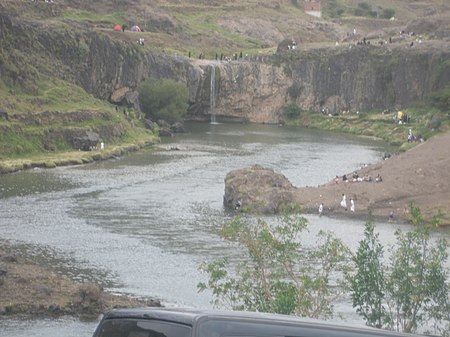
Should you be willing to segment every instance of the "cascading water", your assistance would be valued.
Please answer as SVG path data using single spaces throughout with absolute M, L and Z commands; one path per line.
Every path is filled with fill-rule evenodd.
M 216 105 L 215 92 L 215 67 L 213 64 L 211 67 L 211 75 L 210 80 L 211 78 L 210 85 L 210 108 L 211 120 L 211 124 L 216 124 L 215 103 Z

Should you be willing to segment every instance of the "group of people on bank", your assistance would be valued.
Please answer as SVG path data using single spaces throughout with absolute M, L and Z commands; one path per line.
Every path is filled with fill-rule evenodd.
M 362 177 L 356 172 L 354 172 L 352 176 L 349 178 L 345 173 L 342 177 L 342 181 L 345 183 L 350 182 L 382 182 L 383 180 L 381 175 L 379 173 L 375 178 L 371 175 L 366 174 Z M 340 177 L 336 175 L 335 179 L 335 183 L 339 185 Z

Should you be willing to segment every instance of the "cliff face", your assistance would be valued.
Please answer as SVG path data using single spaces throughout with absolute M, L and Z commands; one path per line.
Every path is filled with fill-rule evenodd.
M 208 120 L 213 113 L 220 121 L 246 121 L 260 123 L 278 123 L 280 116 L 280 110 L 287 102 L 287 90 L 293 81 L 284 74 L 283 68 L 266 63 L 239 61 L 229 63 L 213 61 L 195 61 L 188 76 L 188 84 L 191 95 L 191 103 L 188 114 L 189 118 Z
M 303 53 L 295 57 L 288 65 L 298 89 L 298 97 L 296 101 L 302 108 L 316 110 L 322 107 L 328 108 L 329 112 L 338 112 L 342 110 L 359 111 L 374 109 L 381 109 L 404 108 L 427 100 L 432 92 L 448 84 L 450 79 L 450 68 L 441 67 L 450 58 L 450 53 L 423 49 L 409 49 L 398 47 L 392 49 L 387 46 L 354 46 L 350 48 L 346 47 L 328 51 L 316 51 L 311 54 Z
M 189 116 L 194 119 L 208 118 L 212 104 L 219 119 L 226 120 L 231 119 L 262 123 L 278 123 L 284 106 L 289 102 L 295 102 L 301 109 L 319 111 L 324 109 L 330 113 L 337 113 L 344 110 L 355 111 L 365 111 L 373 109 L 386 109 L 403 108 L 427 101 L 434 91 L 441 89 L 450 83 L 450 52 L 425 49 L 390 48 L 385 46 L 355 46 L 351 48 L 321 49 L 274 56 L 262 62 L 242 60 L 229 63 L 200 61 L 196 61 L 192 75 L 188 79 L 192 102 Z M 215 74 L 215 80 L 211 83 L 211 74 Z M 214 102 L 210 101 L 212 87 Z
M 56 78 L 79 85 L 89 93 L 98 98 L 116 103 L 122 103 L 138 106 L 136 88 L 142 80 L 151 76 L 170 78 L 186 80 L 186 68 L 185 64 L 165 55 L 156 56 L 152 53 L 145 51 L 136 41 L 122 40 L 117 36 L 111 35 L 122 33 L 107 31 L 100 33 L 92 30 L 85 26 L 72 23 L 66 25 L 58 24 L 52 25 L 51 17 L 60 15 L 55 6 L 43 6 L 35 7 L 46 12 L 37 13 L 49 21 L 35 20 L 23 20 L 18 13 L 7 10 L 0 5 L 0 76 L 8 83 L 21 86 L 32 93 L 36 90 L 39 80 L 52 78 Z
M 302 109 L 319 111 L 325 109 L 331 113 L 345 110 L 358 111 L 407 107 L 427 100 L 433 92 L 450 84 L 450 51 L 445 49 L 394 47 L 390 45 L 380 46 L 346 46 L 305 51 L 298 50 L 256 60 L 244 59 L 228 62 L 197 60 L 152 53 L 133 41 L 120 39 L 121 32 L 106 31 L 102 33 L 91 30 L 84 26 L 74 27 L 74 23 L 52 26 L 51 21 L 25 21 L 13 13 L 0 12 L 0 75 L 33 90 L 42 75 L 57 78 L 78 84 L 94 96 L 111 102 L 139 106 L 136 89 L 142 80 L 149 77 L 170 78 L 185 82 L 189 89 L 189 101 L 188 118 L 196 120 L 210 120 L 212 113 L 221 121 L 235 120 L 262 123 L 279 123 L 283 108 L 287 103 L 294 102 Z M 59 13 L 44 13 L 49 17 Z

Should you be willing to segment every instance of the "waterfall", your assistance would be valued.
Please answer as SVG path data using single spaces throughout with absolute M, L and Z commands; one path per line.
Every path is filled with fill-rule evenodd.
M 216 124 L 215 103 L 216 105 L 215 92 L 215 67 L 213 64 L 211 67 L 211 75 L 210 80 L 211 78 L 210 85 L 210 108 L 211 120 L 211 124 Z

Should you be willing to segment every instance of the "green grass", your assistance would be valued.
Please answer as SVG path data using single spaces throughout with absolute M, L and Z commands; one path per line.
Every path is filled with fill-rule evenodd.
M 376 111 L 361 114 L 357 116 L 355 114 L 334 116 L 330 117 L 316 112 L 301 112 L 300 118 L 296 120 L 288 120 L 289 124 L 301 125 L 324 130 L 350 133 L 351 134 L 374 137 L 383 140 L 392 145 L 399 146 L 402 151 L 414 145 L 407 142 L 407 137 L 409 128 L 413 129 L 413 134 L 421 135 L 425 140 L 440 132 L 447 131 L 450 127 L 450 122 L 445 113 L 433 108 L 421 107 L 403 110 L 410 116 L 411 120 L 409 124 L 400 125 L 393 122 L 392 113 L 386 114 Z M 439 127 L 434 129 L 430 128 L 430 122 L 433 116 L 440 118 Z
M 63 81 L 56 79 L 39 81 L 37 85 L 37 94 L 32 94 L 24 90 L 19 86 L 13 86 L 9 87 L 0 81 L 0 100 L 3 102 L 2 107 L 8 107 L 9 114 L 19 114 L 32 111 L 36 112 L 47 111 L 53 111 L 66 112 L 86 110 L 101 113 L 112 111 L 113 106 L 107 102 L 96 98 L 88 94 L 79 86 Z
M 214 34 L 221 39 L 233 41 L 235 43 L 248 49 L 257 48 L 264 44 L 264 41 L 248 37 L 244 35 L 232 33 L 217 24 L 218 20 L 226 13 L 214 12 L 209 12 L 205 17 L 205 13 L 177 13 L 175 16 L 179 22 L 181 22 L 187 34 L 188 34 L 193 38 L 200 37 L 203 35 Z
M 80 87 L 66 82 L 59 81 L 47 82 L 42 84 L 39 89 L 40 95 L 32 99 L 41 99 L 47 102 L 46 109 L 53 111 L 67 111 L 88 110 L 100 112 L 106 112 L 111 110 L 112 108 L 110 104 L 104 101 L 99 100 L 88 94 Z
M 126 120 L 122 113 L 117 113 L 113 105 L 105 101 L 99 100 L 88 94 L 79 86 L 56 79 L 38 82 L 37 95 L 32 95 L 19 88 L 10 88 L 0 81 L 0 98 L 5 104 L 11 121 L 0 120 L 0 160 L 11 160 L 31 156 L 40 155 L 44 156 L 50 154 L 43 146 L 43 139 L 48 135 L 57 134 L 74 129 L 95 130 L 106 127 L 113 128 L 120 125 L 125 131 L 124 136 L 110 141 L 114 143 L 137 143 L 142 139 L 157 139 L 154 135 L 145 129 L 141 122 L 135 118 L 130 121 Z M 52 153 L 60 153 L 72 150 L 71 145 L 62 139 L 55 138 L 51 143 Z M 80 118 L 63 117 L 70 112 L 80 112 Z M 16 121 L 20 115 L 24 115 L 21 122 Z M 51 120 L 48 125 L 48 118 Z
M 64 18 L 72 20 L 78 22 L 101 23 L 108 23 L 113 25 L 117 24 L 121 24 L 126 16 L 126 13 L 120 12 L 113 13 L 109 14 L 100 14 L 95 12 L 80 10 L 78 11 L 69 11 L 64 13 Z

